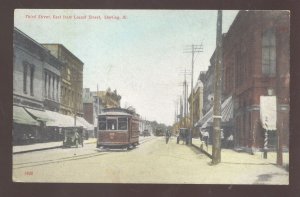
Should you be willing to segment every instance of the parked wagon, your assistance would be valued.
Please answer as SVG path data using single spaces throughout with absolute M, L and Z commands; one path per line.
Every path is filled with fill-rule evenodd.
M 83 147 L 84 135 L 83 127 L 65 127 L 67 128 L 63 128 L 64 132 L 63 148 L 64 147 L 74 147 L 72 146 L 78 147 L 80 144 L 82 148 Z
M 177 143 L 178 145 L 180 141 L 181 141 L 186 144 L 188 144 L 188 140 L 189 132 L 188 128 L 180 128 L 179 131 L 179 135 L 177 137 Z

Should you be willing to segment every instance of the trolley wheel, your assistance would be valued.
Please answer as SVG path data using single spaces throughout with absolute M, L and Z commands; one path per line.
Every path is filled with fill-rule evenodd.
M 131 146 L 130 144 L 128 147 L 127 145 L 127 150 L 132 150 L 133 148 L 132 144 Z

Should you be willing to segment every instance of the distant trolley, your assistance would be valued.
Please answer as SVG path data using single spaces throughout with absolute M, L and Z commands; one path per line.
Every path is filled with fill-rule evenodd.
M 97 145 L 97 148 L 124 148 L 131 149 L 139 144 L 139 115 L 134 112 L 134 111 L 126 109 L 120 108 L 108 108 L 103 110 L 103 111 L 98 117 Z

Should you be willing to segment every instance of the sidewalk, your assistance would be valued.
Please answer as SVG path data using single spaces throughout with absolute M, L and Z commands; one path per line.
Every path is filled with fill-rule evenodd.
M 222 149 L 221 152 L 221 162 L 228 163 L 237 163 L 244 164 L 242 163 L 249 164 L 262 164 L 260 165 L 267 164 L 271 164 L 276 165 L 277 153 L 275 152 L 268 152 L 267 159 L 263 159 L 263 152 L 255 152 L 254 155 L 244 152 L 236 152 L 235 150 L 231 149 Z M 283 168 L 285 168 L 288 172 L 289 160 L 289 152 L 284 152 L 283 155 Z M 204 151 L 210 154 L 211 156 L 212 152 L 212 146 L 210 145 L 209 144 L 207 148 L 204 144 L 203 147 Z M 200 147 L 201 143 L 199 139 L 193 139 L 193 145 Z
M 42 150 L 53 149 L 62 147 L 62 141 L 58 141 L 60 142 L 55 142 L 39 143 L 27 145 L 13 146 L 13 154 L 17 154 L 29 152 Z M 95 138 L 89 138 L 88 140 L 84 140 L 84 144 L 87 144 L 96 143 L 97 139 Z M 152 139 L 153 136 L 145 137 L 140 136 L 140 140 L 141 142 L 145 141 L 149 139 Z
M 27 145 L 13 146 L 13 154 L 24 153 L 29 152 L 42 150 L 53 149 L 57 148 L 62 147 L 62 141 L 58 141 L 60 142 L 55 142 L 39 143 Z M 84 144 L 87 144 L 96 143 L 97 138 L 89 138 L 88 140 L 84 140 Z

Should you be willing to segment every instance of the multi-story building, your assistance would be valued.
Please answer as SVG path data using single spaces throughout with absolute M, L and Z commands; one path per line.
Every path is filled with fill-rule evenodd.
M 109 87 L 106 91 L 100 91 L 92 92 L 92 95 L 98 97 L 96 98 L 100 98 L 101 107 L 105 108 L 109 108 L 120 107 L 121 96 L 117 94 L 117 90 L 111 91 Z M 102 110 L 100 109 L 99 109 L 100 111 Z
M 193 102 L 191 102 L 191 93 L 188 99 L 190 111 L 191 112 L 193 111 L 193 128 L 197 122 L 203 117 L 203 85 L 201 81 L 200 80 L 200 74 L 198 80 L 193 90 Z M 193 130 L 193 136 L 198 136 L 199 133 L 195 127 Z M 192 111 L 191 108 L 193 105 L 193 109 Z
M 66 48 L 61 44 L 43 44 L 43 46 L 47 48 L 51 53 L 54 56 L 62 62 L 63 64 L 61 72 L 61 94 L 60 113 L 67 115 L 73 115 L 75 114 L 79 116 L 83 116 L 82 91 L 83 93 L 83 62 Z M 51 80 L 51 76 L 50 77 Z
M 200 79 L 203 84 L 203 107 L 202 112 L 204 116 L 209 110 L 210 110 L 213 105 L 213 96 L 214 98 L 213 89 L 214 91 L 213 83 L 214 75 L 213 68 L 214 68 L 213 66 L 209 66 L 207 71 L 201 71 L 200 74 Z
M 240 11 L 231 26 L 223 40 L 223 93 L 224 97 L 232 95 L 234 103 L 234 132 L 235 146 L 250 148 L 262 148 L 264 143 L 264 130 L 261 125 L 260 120 L 260 96 L 267 96 L 268 92 L 274 92 L 277 98 L 277 129 L 283 133 L 283 145 L 288 148 L 289 140 L 289 82 L 290 78 L 289 45 L 290 38 L 289 11 Z M 270 130 L 269 135 L 269 145 L 276 145 L 276 132 Z
M 32 138 L 39 139 L 46 122 L 48 120 L 44 109 L 55 111 L 58 111 L 60 106 L 60 72 L 62 64 L 59 60 L 52 55 L 50 53 L 47 49 L 37 42 L 18 29 L 14 27 L 13 48 L 14 52 L 13 61 L 13 103 L 14 105 L 13 110 L 14 129 L 15 133 L 14 137 L 18 139 L 19 138 L 31 136 Z
M 83 115 L 84 119 L 88 121 L 90 124 L 94 124 L 95 113 L 94 110 L 94 103 L 93 99 L 94 99 L 91 93 L 89 88 L 84 88 L 83 91 Z
M 91 124 L 93 124 L 96 128 L 97 126 L 96 121 L 97 115 L 101 113 L 102 109 L 107 108 L 120 107 L 120 103 L 121 97 L 122 96 L 118 95 L 116 90 L 112 92 L 111 92 L 109 88 L 107 91 L 97 91 L 93 92 L 88 88 L 84 88 L 83 95 L 83 117 Z
M 95 128 L 97 126 L 96 124 L 96 120 L 98 113 L 99 115 L 101 111 L 104 107 L 101 99 L 100 96 L 97 96 L 96 92 L 91 92 L 89 88 L 84 88 L 83 97 L 83 111 L 84 115 L 83 116 L 90 124 L 94 124 Z

